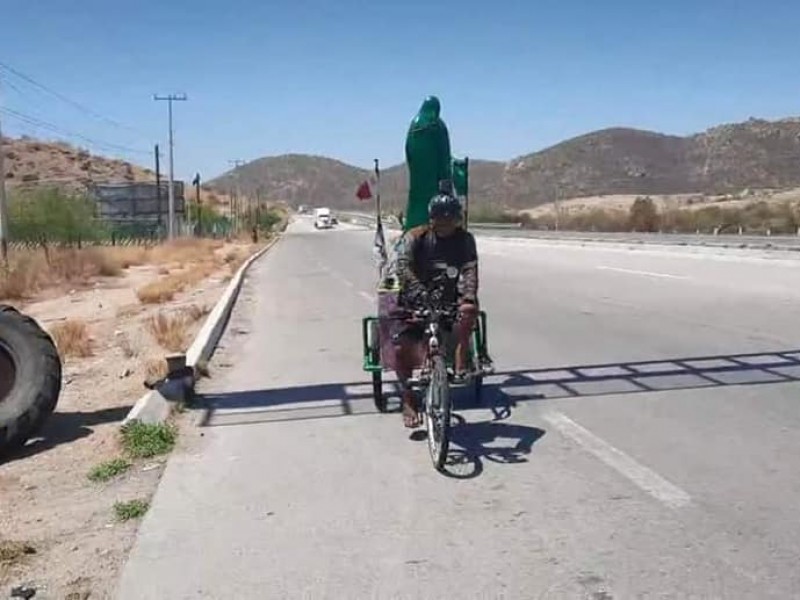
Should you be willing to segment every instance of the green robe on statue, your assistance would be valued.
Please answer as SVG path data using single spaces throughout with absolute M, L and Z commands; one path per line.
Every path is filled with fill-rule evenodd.
M 428 222 L 427 208 L 432 197 L 440 192 L 440 182 L 447 181 L 448 189 L 452 189 L 452 164 L 448 129 L 440 116 L 440 101 L 434 96 L 429 96 L 423 103 L 419 111 L 410 124 L 406 140 L 405 151 L 409 174 L 409 193 L 403 224 L 406 231 Z

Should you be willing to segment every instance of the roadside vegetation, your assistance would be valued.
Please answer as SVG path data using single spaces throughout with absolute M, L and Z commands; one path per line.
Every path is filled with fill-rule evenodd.
M 133 465 L 130 461 L 120 458 L 116 458 L 100 463 L 91 469 L 87 476 L 90 481 L 95 482 L 106 482 L 126 472 Z
M 117 521 L 124 522 L 142 517 L 147 511 L 149 507 L 149 502 L 142 499 L 136 499 L 125 502 L 116 502 L 113 507 L 114 513 Z
M 734 206 L 718 206 L 713 204 L 701 207 L 659 208 L 651 197 L 644 196 L 635 199 L 628 210 L 603 208 L 597 207 L 572 211 L 563 209 L 556 215 L 555 210 L 536 217 L 501 208 L 483 207 L 470 211 L 469 220 L 476 223 L 514 223 L 529 229 L 612 232 L 718 233 L 723 234 L 737 233 L 750 234 L 796 234 L 800 225 L 800 205 L 789 201 L 777 202 L 758 201 Z
M 58 350 L 61 355 L 67 357 L 72 357 L 85 358 L 93 355 L 93 342 L 87 325 L 84 321 L 77 319 L 70 319 L 54 325 L 49 329 Z
M 121 430 L 121 444 L 125 455 L 132 459 L 149 458 L 168 453 L 173 449 L 177 438 L 177 427 L 171 423 L 148 424 L 134 420 L 124 426 Z
M 37 188 L 13 192 L 9 204 L 9 229 L 11 242 L 8 267 L 0 269 L 0 300 L 26 300 L 45 289 L 56 287 L 82 287 L 99 277 L 119 277 L 132 267 L 157 264 L 164 277 L 143 287 L 137 293 L 142 303 L 159 304 L 172 300 L 178 293 L 200 281 L 222 266 L 241 264 L 247 255 L 224 259 L 215 253 L 225 244 L 222 239 L 191 237 L 163 243 L 150 232 L 115 229 L 95 218 L 93 202 L 84 196 L 55 188 Z M 227 231 L 230 226 L 229 220 L 209 207 L 189 205 L 191 218 L 201 223 L 204 231 L 218 230 Z M 277 207 L 260 211 L 252 216 L 247 235 L 251 236 L 252 225 L 256 225 L 261 237 L 271 234 L 286 217 Z M 136 245 L 114 245 L 125 240 Z

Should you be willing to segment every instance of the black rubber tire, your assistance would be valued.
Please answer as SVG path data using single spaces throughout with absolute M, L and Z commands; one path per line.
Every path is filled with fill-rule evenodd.
M 381 371 L 372 371 L 373 398 L 376 409 L 381 413 L 386 413 L 388 404 L 387 399 L 383 391 L 383 380 Z M 380 349 L 379 332 L 375 321 L 369 323 L 368 341 L 371 355 L 371 363 L 376 366 L 380 361 Z
M 0 305 L 0 394 L 0 455 L 18 447 L 38 431 L 56 407 L 62 386 L 62 362 L 52 338 L 31 318 L 22 314 L 10 306 Z
M 428 437 L 429 452 L 434 466 L 437 470 L 442 471 L 448 457 L 451 413 L 451 402 L 449 384 L 445 362 L 442 356 L 438 355 L 433 357 L 432 366 L 431 380 L 426 391 L 426 395 L 433 393 L 437 396 L 439 405 L 431 406 L 427 404 L 429 398 L 426 398 L 426 426 Z M 439 439 L 436 439 L 436 426 L 433 421 L 434 416 L 440 420 Z
M 483 375 L 479 375 L 474 377 L 473 384 L 473 391 L 475 399 L 475 404 L 478 406 L 482 406 L 483 386 Z
M 372 374 L 373 396 L 374 404 L 377 410 L 382 413 L 387 413 L 387 399 L 383 391 L 382 371 L 373 371 Z

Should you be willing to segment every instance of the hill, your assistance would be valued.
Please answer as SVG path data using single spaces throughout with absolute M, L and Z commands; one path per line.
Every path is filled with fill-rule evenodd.
M 231 193 L 236 189 L 237 183 L 242 194 L 253 197 L 267 198 L 272 201 L 283 201 L 294 207 L 304 204 L 314 206 L 326 205 L 335 208 L 355 208 L 365 206 L 355 198 L 355 191 L 361 182 L 374 176 L 373 171 L 356 167 L 331 158 L 298 154 L 257 159 L 206 183 L 208 187 L 222 193 Z M 386 206 L 396 208 L 403 206 L 407 192 L 408 171 L 404 163 L 381 171 L 381 197 Z M 503 173 L 504 162 L 471 161 L 470 181 L 472 192 L 482 196 L 491 194 L 491 188 Z
M 87 150 L 75 147 L 64 142 L 48 142 L 25 137 L 19 139 L 11 138 L 3 138 L 3 147 L 5 159 L 6 183 L 11 187 L 26 184 L 86 185 L 91 182 L 124 182 L 153 181 L 155 177 L 154 171 L 123 161 L 90 154 Z
M 798 187 L 800 181 L 800 119 L 771 120 L 751 119 L 743 123 L 723 125 L 698 134 L 683 137 L 627 128 L 609 128 L 573 138 L 546 149 L 516 158 L 506 163 L 471 159 L 471 198 L 476 204 L 528 208 L 550 201 L 557 195 L 562 198 L 616 194 L 721 194 L 753 189 Z M 242 192 L 246 194 L 260 193 L 271 199 L 285 201 L 294 206 L 301 204 L 346 208 L 360 206 L 353 193 L 359 183 L 372 174 L 368 171 L 325 157 L 294 154 L 258 159 L 237 169 Z M 407 188 L 407 172 L 404 164 L 391 167 L 382 173 L 383 195 L 389 206 L 401 207 Z M 233 188 L 232 171 L 208 183 L 223 192 Z
M 75 191 L 84 191 L 90 183 L 155 182 L 155 170 L 124 161 L 91 154 L 87 150 L 73 146 L 65 142 L 52 142 L 23 137 L 18 139 L 3 137 L 3 147 L 5 160 L 6 184 L 11 191 L 18 187 L 50 185 Z M 201 199 L 204 204 L 213 206 L 219 213 L 229 213 L 230 199 L 228 195 L 210 190 L 204 185 L 201 191 Z M 194 193 L 187 188 L 186 193 L 189 198 L 194 199 Z M 166 186 L 167 174 L 162 172 L 162 177 Z
M 620 128 L 603 130 L 572 139 L 542 151 L 511 161 L 505 171 L 503 181 L 509 204 L 519 207 L 534 206 L 552 199 L 558 189 L 560 198 L 569 198 L 613 194 L 681 194 L 686 193 L 721 194 L 737 192 L 744 189 L 787 188 L 800 186 L 800 171 L 797 166 L 800 155 L 800 120 L 788 119 L 773 122 L 752 119 L 744 123 L 715 127 L 703 133 L 685 137 L 670 136 L 652 132 Z

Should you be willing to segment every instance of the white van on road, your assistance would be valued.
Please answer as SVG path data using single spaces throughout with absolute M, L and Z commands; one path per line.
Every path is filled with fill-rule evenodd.
M 332 228 L 333 225 L 331 213 L 329 208 L 319 208 L 315 210 L 315 217 L 314 224 L 315 228 L 320 229 L 325 229 Z

